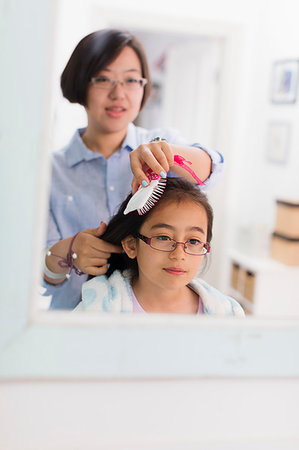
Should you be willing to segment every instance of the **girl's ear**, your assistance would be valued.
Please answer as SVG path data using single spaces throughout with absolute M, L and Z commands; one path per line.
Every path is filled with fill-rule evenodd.
M 125 252 L 129 258 L 134 259 L 137 255 L 137 250 L 136 237 L 135 239 L 132 235 L 128 236 L 121 241 L 122 247 Z

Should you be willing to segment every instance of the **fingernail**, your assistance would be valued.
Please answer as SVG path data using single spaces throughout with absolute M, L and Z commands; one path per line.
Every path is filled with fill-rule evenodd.
M 148 186 L 148 182 L 144 180 L 143 179 L 142 184 L 144 187 Z
M 160 175 L 162 178 L 166 178 L 166 174 L 163 170 L 162 172 L 161 170 Z

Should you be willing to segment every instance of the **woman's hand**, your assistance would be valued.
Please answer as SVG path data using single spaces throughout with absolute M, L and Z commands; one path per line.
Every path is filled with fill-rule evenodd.
M 152 171 L 166 178 L 167 173 L 174 162 L 173 155 L 174 157 L 173 151 L 170 144 L 165 141 L 158 141 L 147 144 L 141 145 L 130 153 L 130 159 L 131 169 L 133 173 L 132 190 L 133 194 L 135 193 L 140 185 L 146 186 L 149 182 L 146 172 L 149 167 Z
M 107 272 L 108 266 L 107 262 L 111 255 L 111 253 L 122 253 L 122 247 L 117 246 L 106 242 L 98 238 L 105 232 L 107 226 L 103 221 L 100 226 L 94 229 L 87 229 L 79 232 L 74 241 L 72 249 L 77 255 L 75 262 L 75 266 L 80 270 L 85 273 L 96 276 L 104 274 Z
M 197 182 L 187 169 L 174 164 L 174 155 L 178 155 L 185 159 L 188 165 L 198 178 L 203 182 L 210 176 L 212 168 L 212 160 L 208 153 L 202 149 L 196 146 L 185 146 L 170 144 L 164 140 L 141 145 L 130 153 L 130 161 L 133 174 L 132 189 L 133 195 L 137 190 L 140 185 L 146 186 L 149 181 L 146 172 L 149 167 L 152 171 L 164 177 L 170 169 L 179 176 L 185 178 L 192 183 Z
M 83 230 L 76 235 L 72 245 L 72 252 L 78 255 L 74 261 L 74 266 L 84 273 L 96 276 L 105 274 L 108 268 L 108 264 L 107 262 L 111 255 L 111 253 L 122 253 L 122 247 L 111 244 L 99 239 L 106 229 L 107 226 L 103 221 L 100 226 L 96 228 Z M 65 280 L 65 276 L 63 276 L 67 271 L 65 266 L 59 266 L 59 261 L 66 258 L 72 238 L 70 237 L 59 241 L 51 247 L 50 254 L 46 256 L 46 267 L 55 274 L 62 274 L 62 277 L 57 279 L 44 274 L 45 280 L 51 284 L 57 285 L 61 283 Z

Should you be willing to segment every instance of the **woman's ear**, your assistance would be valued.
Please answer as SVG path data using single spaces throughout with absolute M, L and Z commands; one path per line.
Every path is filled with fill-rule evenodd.
M 125 252 L 129 258 L 134 259 L 137 255 L 137 248 L 136 237 L 135 239 L 132 235 L 128 236 L 121 241 L 122 247 Z

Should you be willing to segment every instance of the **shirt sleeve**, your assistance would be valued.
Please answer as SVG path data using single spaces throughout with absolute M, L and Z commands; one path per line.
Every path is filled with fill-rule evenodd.
M 88 275 L 86 274 L 79 276 L 72 272 L 70 279 L 66 279 L 61 283 L 57 285 L 53 285 L 43 280 L 43 287 L 47 290 L 41 295 L 46 296 L 52 296 L 51 304 L 50 305 L 50 309 L 63 309 L 65 310 L 74 309 L 81 300 L 81 292 L 82 284 L 88 279 Z
M 204 181 L 205 185 L 205 188 L 210 188 L 216 184 L 219 178 L 222 174 L 224 169 L 224 159 L 221 153 L 217 151 L 213 150 L 210 150 L 197 143 L 195 143 L 191 145 L 198 148 L 199 148 L 206 152 L 210 157 L 212 162 L 210 176 Z
M 70 279 L 66 279 L 57 285 L 50 284 L 46 280 L 42 279 L 42 285 L 45 289 L 42 295 L 52 297 L 50 309 L 73 309 L 77 305 L 80 300 L 81 285 L 87 279 L 88 275 L 79 276 L 72 272 Z M 52 213 L 49 208 L 47 237 L 47 247 L 50 247 L 60 240 L 63 239 L 59 231 Z M 42 258 L 45 258 L 44 254 Z M 43 260 L 42 264 L 44 264 Z
M 48 217 L 47 232 L 47 246 L 50 247 L 60 240 L 62 239 L 61 233 L 59 231 L 52 212 L 50 208 L 49 211 Z

